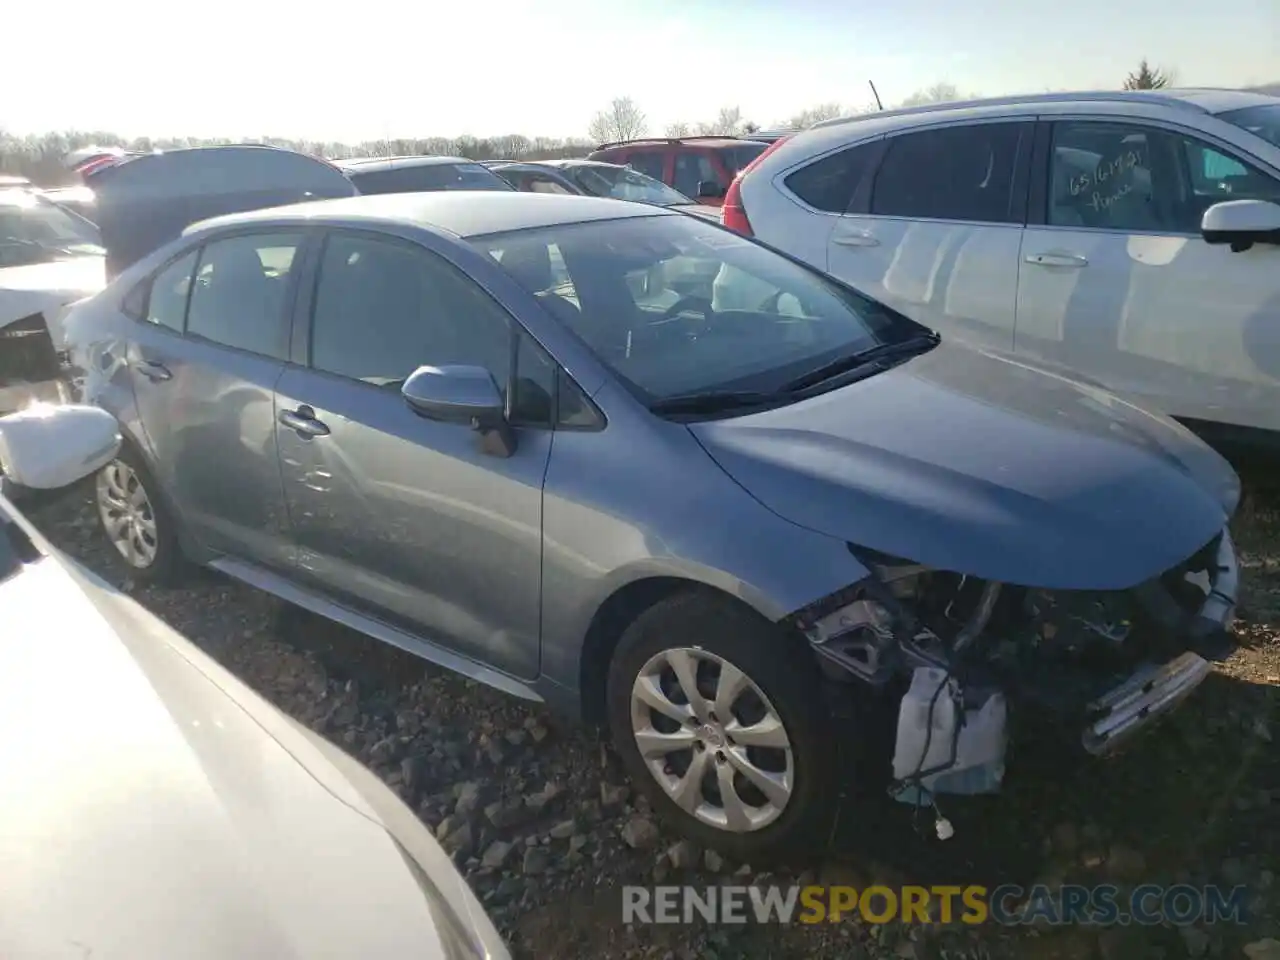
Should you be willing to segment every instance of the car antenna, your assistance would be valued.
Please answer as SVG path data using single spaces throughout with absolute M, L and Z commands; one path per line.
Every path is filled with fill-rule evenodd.
M 873 81 L 868 81 L 876 101 L 878 110 L 883 111 L 884 108 Z

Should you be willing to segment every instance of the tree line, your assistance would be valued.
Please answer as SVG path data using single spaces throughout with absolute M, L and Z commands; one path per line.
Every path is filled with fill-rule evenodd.
M 278 146 L 325 158 L 385 156 L 430 154 L 458 156 L 480 161 L 501 159 L 520 160 L 555 159 L 583 156 L 600 143 L 652 135 L 745 135 L 761 131 L 761 125 L 743 114 L 738 105 L 723 106 L 714 119 L 695 123 L 673 122 L 660 131 L 651 129 L 642 107 L 631 97 L 618 97 L 589 120 L 586 138 L 552 138 L 511 134 L 489 137 L 387 139 L 353 144 L 272 137 L 244 138 L 125 138 L 109 131 L 68 131 L 18 136 L 0 129 L 0 173 L 24 176 L 40 185 L 55 186 L 73 181 L 63 163 L 68 153 L 89 146 L 116 147 L 139 152 L 249 142 Z M 868 112 L 879 108 L 878 102 L 820 103 L 769 125 L 769 129 L 800 130 L 822 120 Z M 1174 71 L 1153 67 L 1145 60 L 1122 82 L 1125 89 L 1159 88 L 1171 84 Z M 942 81 L 919 91 L 892 106 L 909 106 L 963 99 L 956 85 Z

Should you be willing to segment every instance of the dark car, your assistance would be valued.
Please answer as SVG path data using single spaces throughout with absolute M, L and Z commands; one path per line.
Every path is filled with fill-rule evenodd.
M 95 170 L 84 178 L 93 193 L 97 224 L 107 251 L 107 276 L 113 276 L 177 236 L 189 225 L 218 213 L 239 212 L 305 201 L 353 196 L 358 192 L 349 179 L 331 163 L 295 151 L 262 145 L 231 145 L 160 152 L 130 157 Z
M 602 144 L 586 158 L 627 165 L 672 187 L 702 204 L 719 207 L 735 176 L 769 146 L 758 140 L 721 136 L 697 136 L 672 138 L 649 138 Z
M 458 190 L 512 190 L 511 185 L 479 163 L 465 158 L 441 156 L 404 156 L 400 157 L 346 159 L 334 161 L 335 165 L 347 175 L 361 194 L 377 194 Z
M 568 159 L 533 162 L 492 163 L 488 167 L 519 190 L 529 192 L 578 194 L 647 203 L 713 219 L 717 218 L 715 208 L 700 204 L 665 184 L 629 167 L 601 161 Z

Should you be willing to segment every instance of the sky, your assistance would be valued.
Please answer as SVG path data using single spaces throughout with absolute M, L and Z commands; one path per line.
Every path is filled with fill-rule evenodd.
M 64 0 L 52 8 L 10 0 L 0 23 L 6 94 L 0 98 L 0 128 L 19 134 L 69 129 L 113 131 L 124 136 L 286 137 L 351 142 L 384 138 L 473 135 L 584 136 L 591 116 L 616 97 L 631 96 L 656 134 L 671 122 L 711 120 L 723 106 L 739 106 L 743 117 L 767 128 L 817 103 L 838 102 L 854 111 L 870 105 L 872 80 L 888 106 L 940 81 L 979 95 L 1116 87 L 1144 56 L 1188 86 L 1238 86 L 1280 81 L 1280 0 L 1235 0 L 1223 9 L 1206 0 L 967 0 L 894 0 L 877 5 L 851 0 L 379 0 L 372 2 L 220 0 L 189 6 L 169 0 Z

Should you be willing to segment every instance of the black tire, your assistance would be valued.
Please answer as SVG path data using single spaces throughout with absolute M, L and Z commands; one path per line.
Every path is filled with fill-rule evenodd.
M 821 693 L 821 677 L 812 656 L 777 627 L 735 601 L 697 590 L 667 598 L 642 613 L 625 631 L 611 661 L 607 684 L 607 712 L 612 741 L 635 786 L 676 830 L 702 844 L 751 864 L 806 856 L 828 839 L 838 802 L 832 722 Z M 703 687 L 703 674 L 718 672 L 712 657 L 723 660 L 740 670 L 763 695 L 784 727 L 792 756 L 791 794 L 774 820 L 754 829 L 736 832 L 708 823 L 679 807 L 642 758 L 632 723 L 632 689 L 645 666 L 658 654 L 681 647 L 709 656 L 699 670 L 698 687 Z M 723 763 L 723 752 L 705 743 L 695 751 L 715 753 L 709 764 Z M 715 780 L 716 766 L 709 766 L 709 783 Z M 666 771 L 678 776 L 682 771 L 669 767 Z M 765 705 L 749 693 L 747 699 Z M 762 756 L 778 756 L 777 750 Z
M 103 468 L 95 478 L 94 488 L 95 506 L 101 528 L 113 558 L 135 580 L 146 583 L 171 586 L 181 583 L 192 570 L 183 553 L 178 538 L 176 524 L 159 487 L 141 455 L 126 441 L 114 461 Z M 125 556 L 108 529 L 104 507 L 103 489 L 104 479 L 118 465 L 123 465 L 145 492 L 149 515 L 154 519 L 155 535 L 146 539 L 154 541 L 154 554 L 149 563 L 141 565 Z

